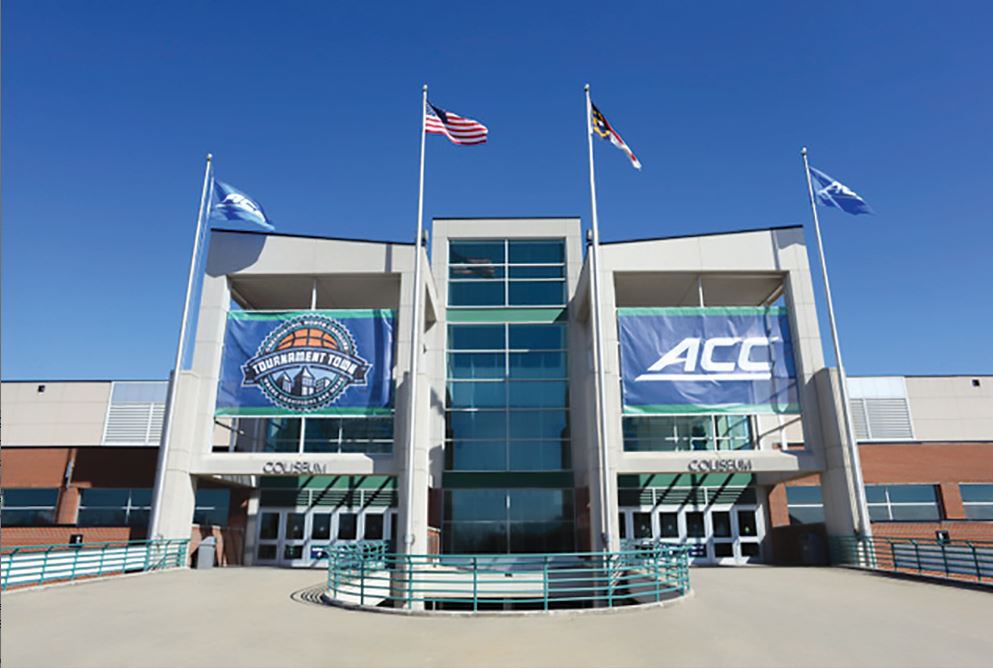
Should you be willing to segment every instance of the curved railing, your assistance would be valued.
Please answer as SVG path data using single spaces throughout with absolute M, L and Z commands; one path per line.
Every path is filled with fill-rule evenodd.
M 617 552 L 554 553 L 540 554 L 398 554 L 389 552 L 387 543 L 368 542 L 345 546 L 336 546 L 328 550 L 328 576 L 326 597 L 333 603 L 365 607 L 386 607 L 408 609 L 478 611 L 485 610 L 547 610 L 560 608 L 613 607 L 661 602 L 685 595 L 689 591 L 688 554 L 686 547 L 659 544 Z
M 181 567 L 186 563 L 189 539 L 150 540 L 83 543 L 75 545 L 17 545 L 0 548 L 0 590 L 6 590 L 11 587 L 36 585 L 56 581 L 73 581 L 78 579 Z

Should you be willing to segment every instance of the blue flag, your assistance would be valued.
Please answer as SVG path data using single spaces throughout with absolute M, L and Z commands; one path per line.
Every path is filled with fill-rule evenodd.
M 864 214 L 873 214 L 872 208 L 855 192 L 832 177 L 810 166 L 810 171 L 820 186 L 815 191 L 815 195 L 822 205 L 829 207 L 835 207 L 853 215 Z
M 229 185 L 219 181 L 214 181 L 214 188 L 218 201 L 213 207 L 211 213 L 211 218 L 219 218 L 254 223 L 269 231 L 274 229 L 260 204 L 239 190 Z

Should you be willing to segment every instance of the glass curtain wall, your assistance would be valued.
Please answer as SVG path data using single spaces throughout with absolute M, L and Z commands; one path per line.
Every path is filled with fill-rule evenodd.
M 471 306 L 473 317 L 450 317 L 447 359 L 445 470 L 462 474 L 462 489 L 445 484 L 443 541 L 445 552 L 460 553 L 567 551 L 573 549 L 573 489 L 560 486 L 562 477 L 543 477 L 536 474 L 569 472 L 571 466 L 569 454 L 566 325 L 549 318 L 543 310 L 555 306 L 559 314 L 566 303 L 564 241 L 522 240 L 475 241 L 451 241 L 449 247 L 449 313 Z M 528 309 L 543 309 L 529 322 Z

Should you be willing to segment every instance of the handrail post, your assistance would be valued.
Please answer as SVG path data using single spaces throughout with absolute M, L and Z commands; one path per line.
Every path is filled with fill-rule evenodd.
M 945 576 L 948 577 L 950 576 L 949 569 L 947 554 L 945 544 L 943 542 L 939 543 L 941 548 L 943 564 L 945 572 Z
M 659 602 L 661 598 L 661 586 L 659 568 L 660 553 L 657 549 L 654 558 L 654 576 L 656 597 L 655 595 L 656 602 Z
M 976 570 L 976 576 L 978 582 L 982 582 L 982 572 L 980 563 L 978 558 L 978 554 L 975 545 L 970 541 L 966 541 L 966 543 L 971 550 Z
M 544 555 L 543 572 L 543 585 L 544 607 L 545 612 L 549 609 L 549 590 L 548 567 L 548 554 Z
M 3 574 L 3 579 L 1 584 L 0 582 L 0 591 L 6 591 L 10 577 L 10 573 L 14 563 L 16 555 L 19 550 L 19 547 L 14 547 L 12 552 L 8 556 L 7 566 Z
M 360 605 L 364 606 L 365 582 L 365 560 L 360 558 L 359 566 L 360 566 L 359 572 L 360 580 Z
M 608 608 L 613 608 L 613 602 L 614 580 L 613 575 L 614 561 L 608 552 L 607 559 L 607 574 L 608 596 Z
M 409 554 L 405 554 L 404 558 L 406 562 L 407 580 L 407 608 L 412 610 L 413 600 L 413 575 L 411 558 Z
M 74 581 L 76 576 L 78 566 L 79 556 L 85 549 L 82 545 L 80 548 L 73 551 L 73 555 L 70 574 L 70 582 Z M 51 549 L 51 546 L 48 548 Z
M 915 557 L 917 564 L 917 569 L 920 574 L 922 571 L 922 565 L 921 563 L 919 546 L 916 540 L 911 539 L 911 543 L 913 544 L 915 551 Z
M 50 553 L 53 547 L 49 547 L 45 552 L 43 559 L 42 569 L 40 581 L 43 583 L 46 579 L 47 570 L 49 559 Z
M 478 611 L 478 558 L 474 556 L 472 561 L 473 563 L 473 610 L 474 612 Z

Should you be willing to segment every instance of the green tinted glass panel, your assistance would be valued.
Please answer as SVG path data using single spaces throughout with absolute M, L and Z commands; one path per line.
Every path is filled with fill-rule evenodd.
M 993 502 L 993 484 L 960 484 L 960 491 L 963 502 Z
M 510 269 L 510 278 L 514 279 L 529 278 L 560 278 L 564 277 L 564 266 L 560 265 L 558 266 L 512 266 Z
M 448 329 L 448 349 L 453 350 L 495 350 L 499 351 L 505 349 L 505 325 L 499 324 L 497 325 L 450 325 Z
M 564 242 L 562 240 L 540 241 L 513 240 L 508 242 L 509 255 L 508 260 L 510 264 L 555 263 L 563 263 L 565 258 Z
M 474 282 L 449 282 L 449 305 L 454 306 L 501 306 L 505 304 L 504 285 L 502 281 L 492 282 L 488 281 L 478 281 Z
M 505 259 L 504 241 L 449 241 L 449 264 L 479 264 L 484 263 L 503 264 Z
M 505 376 L 505 353 L 448 353 L 448 378 L 453 379 L 480 379 L 501 378 Z
M 819 504 L 823 503 L 821 490 L 821 486 L 790 486 L 786 488 L 788 504 Z
M 508 284 L 508 304 L 520 306 L 531 305 L 539 305 L 543 306 L 560 305 L 565 303 L 565 282 L 551 281 L 515 281 Z M 456 302 L 451 302 L 454 306 Z
M 513 350 L 560 350 L 565 349 L 565 338 L 566 330 L 565 326 L 557 324 L 508 324 L 509 338 L 508 347 Z

